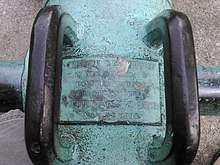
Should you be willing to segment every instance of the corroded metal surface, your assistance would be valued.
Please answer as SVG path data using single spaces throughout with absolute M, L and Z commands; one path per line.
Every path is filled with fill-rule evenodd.
M 191 16 L 193 23 L 197 29 L 193 29 L 196 30 L 206 27 L 205 30 L 210 32 L 211 35 L 212 32 L 214 37 L 218 33 L 213 33 L 213 31 L 209 29 L 215 26 L 217 29 L 216 23 L 213 23 L 213 21 L 217 20 L 218 17 L 214 14 L 210 14 L 211 12 L 215 12 L 219 5 L 218 0 L 213 0 L 215 1 L 205 1 L 202 3 L 194 1 L 185 2 L 181 1 L 178 3 L 181 4 L 180 9 L 183 10 L 185 9 L 187 13 L 192 13 Z M 217 130 L 218 125 L 216 125 L 217 122 L 213 122 L 214 120 L 218 121 L 218 117 L 209 117 L 211 118 L 204 116 L 206 117 L 202 117 L 202 131 L 204 132 L 201 134 L 205 137 L 202 142 L 203 149 L 201 151 L 200 156 L 201 157 L 197 158 L 197 164 L 202 164 L 206 165 L 207 164 L 207 160 L 211 159 L 211 156 L 207 154 L 211 151 L 211 150 L 216 151 L 217 147 L 216 143 L 218 142 L 218 138 L 219 132 L 213 132 Z M 26 7 L 25 11 L 24 8 L 20 8 L 21 1 L 11 2 L 13 1 L 7 2 L 7 3 L 3 1 L 0 6 L 4 8 L 5 10 L 5 4 L 6 6 L 9 2 L 9 6 L 13 3 L 13 9 L 16 8 L 15 12 L 8 11 L 4 11 L 2 16 L 6 18 L 6 19 L 2 25 L 6 25 L 8 26 L 7 20 L 14 20 L 12 19 L 7 19 L 9 17 L 5 17 L 4 13 L 9 13 L 10 16 L 15 14 L 17 14 L 15 18 L 17 19 L 18 13 L 23 16 L 21 17 L 26 19 L 23 20 L 27 21 L 31 19 L 32 15 L 30 13 L 27 17 L 25 13 L 25 12 L 30 11 L 30 6 L 33 2 L 32 1 L 25 3 L 21 5 Z M 198 43 L 203 44 L 196 47 L 201 50 L 200 51 L 199 55 L 200 55 L 199 61 L 202 61 L 205 65 L 204 61 L 206 61 L 209 65 L 210 61 L 213 63 L 218 63 L 218 59 L 213 61 L 212 59 L 216 59 L 218 55 L 215 52 L 213 58 L 209 55 L 208 55 L 210 51 L 209 46 L 206 45 L 207 50 L 206 48 L 205 55 L 203 52 L 202 45 L 207 42 L 196 42 L 198 46 Z M 25 49 L 23 45 L 22 47 L 19 42 L 18 44 L 20 45 L 15 47 L 17 48 L 15 49 L 12 45 L 11 49 L 7 48 L 8 54 L 9 55 L 14 54 L 18 51 L 17 50 L 24 49 Z M 207 40 L 207 36 L 205 37 L 199 34 L 207 34 L 205 33 L 201 33 L 201 31 L 198 31 L 196 37 L 195 36 L 196 39 L 200 38 L 201 39 L 202 37 L 202 41 L 206 40 L 208 43 L 213 43 L 208 40 Z M 5 40 L 5 37 L 2 37 L 4 41 L 6 41 L 7 45 L 17 41 L 11 40 Z M 16 24 L 18 28 L 22 23 L 22 21 L 14 21 L 13 25 L 14 24 Z M 16 34 L 20 34 L 22 32 L 14 28 L 15 32 L 16 31 Z M 203 12 L 203 16 L 201 18 L 201 14 L 196 14 L 200 12 L 198 11 Z M 17 51 L 14 53 L 10 53 L 14 51 L 8 52 L 13 49 L 15 50 Z M 208 22 L 213 26 L 205 26 Z M 217 19 L 212 19 L 211 23 L 210 22 L 210 17 L 216 18 Z M 216 49 L 211 49 L 214 51 L 219 51 Z M 17 4 L 18 8 L 17 9 L 15 5 L 14 4 Z M 200 20 L 205 20 L 206 22 L 205 23 Z M 216 46 L 220 47 L 219 46 L 219 44 L 216 43 Z M 7 29 L 8 31 L 8 28 L 4 28 L 1 30 Z M 215 116 L 215 113 L 211 114 Z M 22 25 L 22 26 L 27 24 L 26 23 Z M 16 36 L 11 33 L 8 35 L 12 34 L 14 36 Z M 214 108 L 217 109 L 217 107 L 212 107 Z M 206 58 L 201 58 L 201 57 L 205 57 Z M 35 2 L 36 4 L 39 2 Z M 214 43 L 213 47 L 215 47 Z M 213 54 L 212 51 L 211 54 Z M 174 0 L 177 1 L 179 0 Z M 211 4 L 213 5 L 208 5 Z M 195 10 L 197 11 L 192 11 Z M 30 26 L 25 26 L 28 27 Z M 28 30 L 23 30 L 26 31 Z M 216 39 L 218 38 L 217 36 Z
M 200 66 L 199 65 L 198 70 L 199 88 L 200 98 L 211 98 L 215 99 L 220 98 L 220 67 L 218 66 L 210 67 L 206 67 Z
M 77 51 L 82 51 L 83 54 L 88 56 L 100 54 L 112 54 L 117 55 L 122 57 L 139 58 L 145 57 L 150 55 L 150 53 L 143 41 L 143 38 L 146 34 L 146 30 L 145 28 L 148 22 L 161 12 L 166 9 L 170 8 L 169 3 L 165 0 L 138 0 L 134 2 L 133 0 L 113 0 L 109 1 L 95 0 L 77 0 L 73 1 L 69 0 L 62 0 L 60 1 L 52 0 L 48 2 L 48 5 L 52 5 L 57 4 L 62 6 L 63 10 L 70 14 L 76 22 L 76 33 L 78 40 L 77 45 Z
M 155 164 L 151 162 L 156 159 L 157 160 L 163 158 L 167 153 L 156 155 L 156 153 L 152 153 L 153 149 L 158 150 L 160 147 L 164 139 L 159 136 L 161 128 L 157 127 L 157 131 L 154 126 L 148 127 L 144 126 L 130 125 L 124 126 L 126 125 L 76 125 L 59 125 L 58 128 L 57 142 L 58 142 L 57 146 L 59 146 L 57 149 L 58 159 L 53 163 L 58 164 L 62 163 L 57 160 L 61 160 L 66 163 L 73 164 L 84 164 L 86 165 L 95 164 L 99 165 L 104 164 L 109 165 L 116 164 L 125 165 L 130 164 L 134 165 L 145 164 Z
M 55 147 L 58 157 L 52 164 L 87 164 L 104 164 L 108 165 L 117 164 L 125 165 L 132 164 L 155 164 L 151 162 L 163 160 L 169 154 L 172 141 L 170 138 L 171 131 L 167 130 L 166 119 L 164 81 L 163 58 L 163 48 L 153 49 L 148 48 L 144 40 L 146 33 L 146 26 L 148 22 L 165 9 L 170 8 L 168 1 L 144 0 L 133 1 L 131 0 L 120 0 L 106 1 L 96 0 L 56 1 L 50 0 L 47 5 L 56 4 L 62 5 L 64 11 L 70 13 L 74 20 L 76 25 L 74 49 L 65 49 L 63 53 L 65 57 L 63 61 L 62 78 L 62 86 L 60 112 L 55 134 Z
M 220 109 L 219 111 L 220 101 L 220 70 L 219 66 L 209 67 L 207 67 L 199 66 L 197 70 L 198 70 L 199 89 L 200 100 L 200 107 L 201 115 L 220 115 Z
M 62 99 L 61 103 L 60 122 L 73 122 L 82 124 L 98 122 L 102 122 L 120 124 L 130 124 L 134 123 L 139 124 L 161 124 L 161 115 L 160 111 L 161 107 L 160 93 L 165 91 L 160 89 L 164 87 L 160 80 L 163 77 L 159 77 L 161 68 L 159 68 L 159 63 L 152 61 L 133 59 L 129 60 L 124 58 L 117 57 L 109 55 L 104 56 L 96 56 L 92 58 L 85 58 L 67 59 L 63 60 L 63 64 L 62 91 L 61 95 Z
M 135 59 L 128 59 L 110 55 L 104 55 L 85 58 L 72 58 L 63 60 L 63 70 L 60 112 L 57 141 L 58 139 L 57 149 L 59 158 L 72 164 L 77 162 L 81 164 L 104 164 L 108 165 L 115 164 L 137 164 L 150 163 L 154 154 L 149 154 L 152 149 L 160 148 L 164 139 L 164 121 L 161 121 L 164 114 L 164 102 L 163 77 L 159 67 L 158 61 Z M 160 158 L 164 157 L 161 153 Z

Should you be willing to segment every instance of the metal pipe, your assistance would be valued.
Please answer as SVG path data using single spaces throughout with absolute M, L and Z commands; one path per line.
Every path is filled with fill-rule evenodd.
M 199 93 L 199 97 L 202 98 L 208 98 L 215 99 L 220 98 L 220 68 L 218 67 L 200 67 L 202 66 L 198 67 L 198 79 Z
M 21 80 L 23 68 L 23 60 L 19 61 L 0 61 L 0 112 L 5 112 L 12 109 L 22 109 L 21 84 Z
M 220 88 L 214 87 L 208 87 L 200 86 L 199 89 L 199 98 L 220 98 Z

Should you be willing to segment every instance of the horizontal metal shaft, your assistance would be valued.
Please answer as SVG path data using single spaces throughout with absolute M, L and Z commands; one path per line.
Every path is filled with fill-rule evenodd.
M 199 93 L 199 97 L 202 98 L 206 98 L 215 99 L 220 98 L 220 68 L 218 67 L 198 67 L 198 79 Z
M 11 109 L 22 109 L 22 105 L 21 88 L 21 79 L 23 68 L 23 60 L 19 60 L 17 61 L 0 61 L 0 112 L 5 112 Z
M 200 86 L 199 89 L 199 97 L 202 98 L 214 98 L 212 99 L 220 98 L 220 88 L 216 87 L 208 87 Z

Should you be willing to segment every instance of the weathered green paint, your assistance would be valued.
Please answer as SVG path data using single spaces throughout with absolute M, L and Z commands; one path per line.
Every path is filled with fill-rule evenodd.
M 159 45 L 157 48 L 149 48 L 146 44 L 145 38 L 146 34 L 146 24 L 164 10 L 171 8 L 171 2 L 167 0 L 48 0 L 46 5 L 60 5 L 64 11 L 70 14 L 75 22 L 73 31 L 75 38 L 71 38 L 75 41 L 74 47 L 70 47 L 67 43 L 62 53 L 62 75 L 60 105 L 60 109 L 58 119 L 54 125 L 54 150 L 56 154 L 55 158 L 51 156 L 51 160 L 50 164 L 57 165 L 75 165 L 79 164 L 86 165 L 141 165 L 145 164 L 150 165 L 165 165 L 175 164 L 175 155 L 169 155 L 172 148 L 173 135 L 172 130 L 172 126 L 167 124 L 166 108 L 165 101 L 163 47 Z M 18 101 L 22 100 L 23 106 L 25 105 L 29 53 L 28 51 L 23 65 L 23 61 L 16 61 L 0 62 L 0 80 L 4 80 L 18 97 Z M 219 87 L 220 82 L 220 71 L 219 67 L 198 67 L 199 79 L 199 83 L 200 87 Z M 204 114 L 219 114 L 219 99 L 200 99 L 200 104 Z M 208 78 L 200 75 L 215 75 Z M 2 97 L 4 90 L 0 92 Z
M 220 85 L 220 66 L 211 66 L 207 67 L 203 66 L 199 66 L 197 67 L 198 77 L 199 84 L 200 86 L 215 87 L 219 87 Z
M 130 60 L 112 55 L 100 55 L 92 57 L 63 59 L 63 69 L 61 101 L 59 121 L 57 140 L 56 144 L 58 157 L 65 160 L 71 164 L 127 164 L 133 164 L 150 163 L 154 153 L 149 154 L 151 150 L 160 148 L 163 143 L 166 129 L 165 122 L 165 110 L 163 64 L 159 63 L 159 60 L 135 59 Z M 65 148 L 66 142 L 69 142 L 68 149 Z M 163 157 L 162 153 L 160 156 Z
M 113 0 L 109 1 L 97 0 L 80 0 L 70 1 L 64 0 L 58 1 L 50 0 L 46 5 L 61 5 L 63 10 L 71 15 L 75 21 L 75 46 L 71 49 L 66 48 L 63 52 L 62 79 L 62 88 L 60 104 L 59 120 L 55 129 L 54 139 L 57 156 L 56 160 L 52 160 L 50 164 L 95 164 L 93 165 L 104 164 L 108 165 L 117 164 L 124 165 L 155 164 L 164 160 L 169 153 L 172 146 L 172 130 L 167 128 L 165 102 L 164 77 L 163 46 L 156 49 L 151 49 L 145 44 L 146 28 L 147 23 L 161 12 L 166 9 L 170 8 L 170 2 L 165 0 Z
M 160 132 L 163 132 L 162 128 L 157 127 L 157 133 L 159 136 L 156 136 L 155 127 L 151 126 L 145 127 L 147 126 L 127 125 L 79 125 L 78 126 L 68 125 L 59 125 L 58 127 L 57 146 L 60 146 L 57 149 L 58 158 L 64 162 L 68 164 L 84 164 L 86 165 L 95 164 L 99 165 L 104 164 L 109 165 L 116 164 L 120 164 L 124 165 L 131 164 L 135 165 L 144 164 L 155 164 L 151 162 L 155 159 L 160 159 L 154 157 L 154 153 L 151 153 L 150 150 L 159 148 L 158 141 L 162 142 L 164 140 L 160 138 Z M 57 160 L 55 164 L 56 164 L 61 162 Z M 152 144 L 155 140 L 157 144 Z M 151 148 L 148 147 L 151 146 Z
M 161 164 L 175 164 L 174 154 L 166 160 L 172 147 L 172 126 L 167 124 L 165 102 L 163 47 L 154 48 L 150 48 L 145 44 L 146 28 L 147 23 L 161 12 L 166 9 L 170 8 L 170 2 L 166 0 L 76 0 L 49 0 L 46 5 L 61 5 L 62 9 L 71 15 L 75 21 L 74 38 L 75 44 L 73 48 L 65 47 L 63 51 L 62 80 L 62 85 L 60 104 L 60 110 L 57 123 L 54 126 L 54 148 L 57 155 L 55 158 L 51 158 L 51 164 L 58 165 L 73 165 L 77 164 L 90 165 L 111 165 L 115 164 L 120 165 L 138 165 L 147 164 L 152 165 Z M 0 63 L 0 66 L 8 66 L 12 69 L 16 70 L 16 75 L 9 75 L 19 94 L 22 92 L 23 105 L 25 105 L 26 89 L 26 85 L 28 70 L 28 58 L 29 54 L 28 52 L 23 66 L 21 63 Z M 199 67 L 199 73 L 214 72 L 218 76 L 219 69 L 212 69 Z M 218 104 L 211 104 L 206 107 L 201 103 L 205 110 L 217 109 Z M 200 85 L 211 85 L 209 80 L 200 78 L 199 81 Z M 220 83 L 218 77 L 215 82 Z M 22 73 L 22 66 L 24 69 Z
M 97 123 L 99 122 L 133 124 L 131 123 L 142 124 L 161 124 L 161 114 L 160 110 L 165 107 L 161 106 L 162 101 L 160 97 L 163 88 L 163 84 L 160 84 L 160 70 L 163 70 L 157 61 L 135 59 L 129 60 L 124 58 L 107 55 L 99 56 L 85 58 L 71 58 L 63 60 L 63 64 L 62 91 L 61 95 L 62 99 L 60 109 L 60 122 L 67 122 L 84 123 L 93 122 Z
M 200 109 L 201 115 L 220 115 L 220 108 L 219 110 L 220 104 L 220 67 L 218 66 L 212 66 L 206 67 L 202 66 L 198 66 L 197 71 L 198 69 L 199 87 L 200 95 L 204 97 L 201 97 L 200 100 Z M 208 93 L 208 94 L 205 98 L 205 94 Z

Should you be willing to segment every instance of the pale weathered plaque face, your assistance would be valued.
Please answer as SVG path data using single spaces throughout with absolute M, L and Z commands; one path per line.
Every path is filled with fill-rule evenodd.
M 101 56 L 83 58 L 63 59 L 62 78 L 61 107 L 60 116 L 60 122 L 80 123 L 84 124 L 101 122 L 119 124 L 157 124 L 161 122 L 160 101 L 160 80 L 159 63 L 157 62 L 138 59 L 129 59 L 109 55 Z

